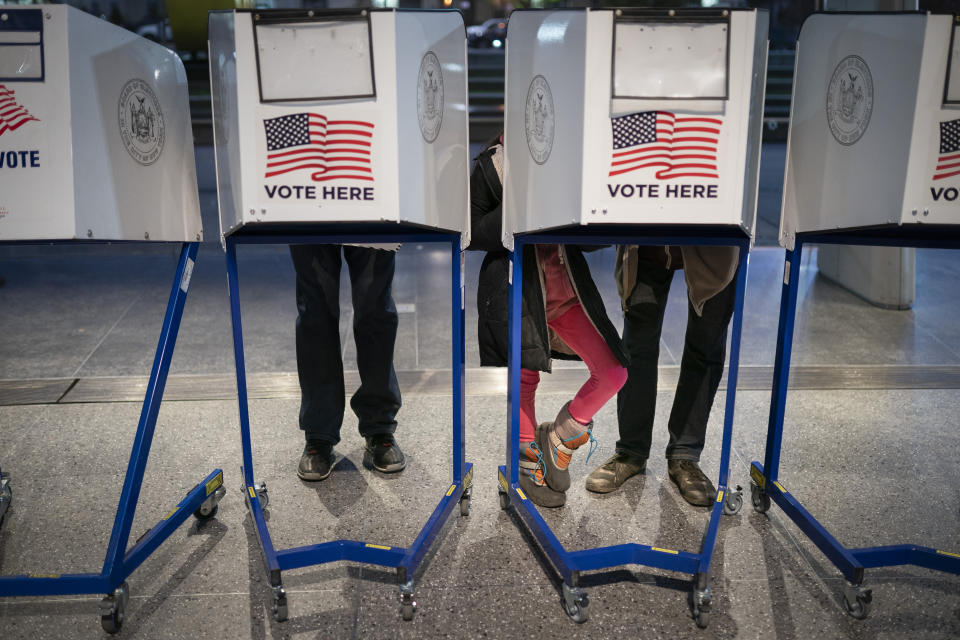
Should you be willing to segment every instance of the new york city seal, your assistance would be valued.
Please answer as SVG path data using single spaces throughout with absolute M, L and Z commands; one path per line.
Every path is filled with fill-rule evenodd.
M 542 75 L 537 75 L 532 81 L 528 90 L 525 109 L 525 128 L 527 144 L 532 157 L 537 164 L 544 164 L 549 158 L 554 140 L 555 128 L 555 113 L 552 95 L 548 82 Z
M 444 105 L 444 91 L 441 65 L 436 55 L 431 50 L 423 56 L 420 67 L 418 81 L 417 104 L 419 122 L 422 135 L 427 144 L 435 141 L 441 128 Z
M 842 59 L 835 69 L 828 85 L 826 99 L 826 113 L 829 129 L 836 140 L 843 145 L 853 145 L 861 138 L 868 126 L 872 112 L 874 92 L 872 76 L 866 62 L 858 56 L 852 55 Z
M 165 139 L 165 132 L 163 116 L 158 99 L 148 84 L 140 79 L 132 79 L 123 86 L 118 103 L 118 122 L 122 140 L 127 151 L 135 161 L 145 166 L 153 164 L 161 155 Z

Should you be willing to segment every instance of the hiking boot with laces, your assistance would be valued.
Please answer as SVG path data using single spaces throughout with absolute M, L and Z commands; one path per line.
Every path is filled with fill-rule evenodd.
M 589 442 L 590 448 L 585 462 L 587 462 L 598 444 L 592 435 L 593 422 L 584 425 L 576 421 L 571 415 L 568 409 L 570 402 L 567 402 L 561 409 L 554 423 L 546 423 L 537 430 L 537 443 L 544 454 L 544 480 L 555 491 L 565 492 L 570 487 L 570 478 L 568 468 L 572 455 L 577 448 Z
M 519 467 L 519 483 L 522 490 L 531 501 L 540 506 L 551 508 L 564 506 L 566 495 L 562 492 L 555 491 L 545 483 L 543 455 L 536 441 L 520 444 Z M 538 433 L 542 427 L 549 425 L 545 424 L 537 428 Z

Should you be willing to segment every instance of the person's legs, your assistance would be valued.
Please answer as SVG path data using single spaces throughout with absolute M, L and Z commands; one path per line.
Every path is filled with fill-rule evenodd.
M 339 245 L 291 245 L 290 249 L 296 273 L 296 300 L 298 311 L 296 326 L 296 347 L 298 374 L 301 390 L 299 425 L 304 434 L 306 445 L 298 467 L 298 475 L 304 480 L 323 480 L 330 474 L 334 463 L 333 446 L 340 440 L 340 430 L 345 408 L 344 385 L 339 330 L 339 284 L 341 261 Z
M 546 481 L 556 491 L 565 491 L 570 484 L 568 468 L 573 451 L 592 440 L 592 417 L 623 385 L 627 376 L 626 369 L 621 365 L 589 319 L 581 306 L 577 304 L 561 316 L 550 321 L 549 325 L 567 345 L 577 353 L 588 367 L 591 376 L 582 386 L 573 399 L 561 409 L 555 421 L 538 434 L 538 443 L 544 452 Z
M 340 245 L 291 245 L 290 249 L 296 273 L 296 298 L 298 313 L 296 324 L 296 344 L 298 375 L 301 388 L 300 428 L 304 431 L 307 440 L 324 441 L 334 445 L 338 442 L 345 405 L 344 383 L 339 330 L 339 285 L 341 262 Z
M 353 329 L 357 353 L 357 361 L 361 384 L 351 399 L 351 408 L 358 417 L 360 434 L 365 437 L 367 450 L 365 461 L 378 470 L 388 472 L 401 470 L 405 464 L 403 455 L 392 436 L 397 426 L 396 415 L 401 406 L 401 395 L 393 363 L 394 350 L 398 325 L 398 316 L 392 296 L 392 285 L 395 268 L 395 252 L 367 248 L 344 246 L 344 253 L 350 274 L 354 315 Z
M 606 493 L 616 490 L 630 477 L 644 473 L 650 452 L 656 404 L 659 348 L 664 313 L 674 273 L 663 265 L 652 260 L 648 252 L 640 252 L 636 286 L 625 302 L 623 342 L 631 358 L 627 380 L 617 395 L 617 409 L 619 436 L 614 455 L 587 476 L 586 488 L 592 492 Z
M 669 475 L 679 488 L 684 499 L 697 506 L 710 506 L 716 492 L 715 487 L 702 471 L 698 464 L 705 440 L 708 419 L 724 368 L 727 328 L 732 315 L 735 300 L 736 284 L 735 279 L 722 291 L 705 303 L 701 315 L 697 315 L 688 302 L 688 321 L 679 379 L 668 425 L 670 437 L 666 451 Z
M 649 458 L 656 405 L 659 350 L 664 314 L 674 272 L 640 255 L 636 286 L 626 301 L 624 316 L 624 344 L 630 356 L 627 381 L 618 393 L 617 404 L 618 424 L 620 438 L 616 444 L 616 450 L 644 459 Z

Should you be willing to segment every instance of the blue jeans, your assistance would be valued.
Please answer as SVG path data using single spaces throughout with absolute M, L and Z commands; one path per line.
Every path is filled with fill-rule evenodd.
M 674 272 L 640 255 L 636 287 L 628 299 L 624 315 L 624 343 L 631 357 L 627 381 L 618 394 L 617 403 L 619 434 L 616 450 L 645 458 L 649 458 L 656 403 L 659 348 L 665 308 Z M 698 316 L 688 300 L 688 318 L 679 378 L 668 425 L 670 437 L 665 458 L 699 461 L 704 444 L 708 418 L 724 368 L 727 331 L 735 303 L 736 278 L 721 292 L 704 303 L 702 315 Z
M 366 437 L 383 433 L 394 433 L 397 425 L 395 417 L 401 406 L 401 395 L 393 363 L 393 357 L 399 317 L 392 297 L 392 284 L 395 268 L 395 253 L 383 250 L 336 245 L 291 245 L 290 249 L 296 273 L 296 299 L 298 310 L 296 325 L 296 345 L 298 373 L 301 390 L 300 426 L 308 440 L 338 443 L 345 409 L 345 392 L 339 324 L 339 305 L 341 250 L 349 268 L 354 315 L 353 326 L 361 384 L 351 399 L 350 406 L 359 419 L 359 433 Z

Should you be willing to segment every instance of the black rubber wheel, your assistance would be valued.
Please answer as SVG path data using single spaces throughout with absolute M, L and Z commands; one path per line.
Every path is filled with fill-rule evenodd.
M 470 497 L 465 497 L 460 500 L 459 504 L 460 510 L 460 516 L 469 516 L 470 512 Z
M 117 634 L 121 629 L 123 621 L 123 616 L 122 612 L 116 610 L 107 615 L 101 615 L 101 625 L 105 632 L 109 634 Z
M 414 614 L 414 606 L 410 603 L 403 603 L 401 609 L 402 619 L 405 621 L 409 621 L 413 620 Z
M 215 505 L 208 515 L 203 515 L 201 508 L 198 508 L 193 514 L 196 519 L 200 521 L 206 521 L 215 518 L 218 512 L 219 505 Z
M 751 481 L 751 499 L 754 510 L 759 513 L 765 513 L 769 510 L 771 502 L 768 494 L 760 489 L 759 485 Z
M 501 490 L 498 494 L 500 508 L 504 510 L 508 508 L 510 504 L 509 498 L 507 494 Z

